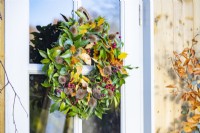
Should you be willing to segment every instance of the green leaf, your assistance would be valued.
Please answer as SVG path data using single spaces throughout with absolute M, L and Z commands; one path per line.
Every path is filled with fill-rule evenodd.
M 51 84 L 46 80 L 42 83 L 41 84 L 42 86 L 48 88 L 46 87 L 51 87 Z
M 61 92 L 61 98 L 64 99 L 66 98 L 66 96 L 64 92 Z
M 62 67 L 60 71 L 60 75 L 66 75 L 67 71 L 66 67 Z
M 69 66 L 71 64 L 71 60 L 72 59 L 68 58 L 63 59 L 68 63 Z
M 50 81 L 52 77 L 54 72 L 54 65 L 53 64 L 49 64 L 49 70 L 48 68 L 47 74 L 49 78 Z
M 50 62 L 51 61 L 47 58 L 46 58 L 42 60 L 41 61 L 42 64 L 46 64 Z
M 48 58 L 47 53 L 45 51 L 41 50 L 39 50 L 40 55 L 44 58 Z
M 63 111 L 64 110 L 66 105 L 65 102 L 62 102 L 60 106 L 60 111 Z
M 119 104 L 116 97 L 114 97 L 114 103 L 116 109 L 118 105 Z
M 82 17 L 84 21 L 87 21 L 87 17 L 86 16 L 83 12 L 77 11 L 75 12 L 81 19 Z
M 47 50 L 47 54 L 49 58 L 53 61 L 54 61 L 53 56 L 52 58 L 51 52 L 48 48 Z
M 60 56 L 60 57 L 64 58 L 68 58 L 71 57 L 71 53 L 70 50 L 67 50 L 67 51 Z
M 95 110 L 95 114 L 98 118 L 102 119 L 102 114 L 98 112 Z
M 52 100 L 56 102 L 58 102 L 62 101 L 62 99 L 56 96 L 52 95 L 48 95 L 48 97 Z
M 76 41 L 82 38 L 82 34 L 80 34 L 78 35 L 72 39 L 75 41 Z
M 70 108 L 71 107 L 67 107 L 63 112 L 65 114 L 67 114 L 69 112 Z
M 89 42 L 89 40 L 82 40 L 80 39 L 74 42 L 74 46 L 77 48 L 86 46 Z
M 77 113 L 71 111 L 67 114 L 71 117 L 74 117 Z
M 51 105 L 50 109 L 50 113 L 51 113 L 59 109 L 59 103 L 55 103 Z
M 73 43 L 74 42 L 70 39 L 69 39 L 65 41 L 64 45 L 72 45 Z

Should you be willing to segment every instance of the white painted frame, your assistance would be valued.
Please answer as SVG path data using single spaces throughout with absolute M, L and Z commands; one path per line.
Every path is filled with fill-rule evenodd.
M 138 66 L 140 69 L 130 71 L 130 77 L 126 79 L 126 83 L 122 89 L 121 109 L 121 133 L 143 133 L 143 59 L 142 26 L 142 19 L 139 25 L 139 18 L 142 18 L 141 13 L 139 11 L 139 4 L 142 12 L 142 2 L 139 0 L 120 0 L 121 18 L 121 31 L 122 39 L 125 43 L 124 49 L 129 55 L 125 61 L 125 64 L 130 64 L 133 66 Z M 29 0 L 5 0 L 5 66 L 10 80 L 15 88 L 21 99 L 26 110 L 29 112 L 29 74 L 35 74 L 41 71 L 41 66 L 37 65 L 30 65 L 28 57 L 29 55 Z M 5 128 L 6 133 L 13 133 L 15 128 L 13 123 L 12 116 L 12 106 L 14 95 L 10 87 L 6 87 L 5 102 L 6 105 Z M 18 130 L 19 133 L 29 133 L 29 120 L 20 105 L 18 101 L 16 101 L 15 113 L 15 117 Z M 75 118 L 74 125 L 79 128 L 75 128 L 74 133 L 82 133 L 82 124 L 81 119 Z M 74 0 L 74 10 L 78 8 L 81 5 L 80 0 Z

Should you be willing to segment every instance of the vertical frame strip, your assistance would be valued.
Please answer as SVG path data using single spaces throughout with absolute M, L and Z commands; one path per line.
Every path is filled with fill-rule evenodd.
M 4 56 L 5 58 L 4 51 L 4 24 L 5 26 L 4 7 L 5 7 L 4 0 L 0 0 L 0 61 L 4 64 L 5 59 Z M 5 127 L 4 129 L 5 125 L 5 91 L 3 90 L 0 90 L 1 93 L 0 94 L 0 132 L 3 133 L 5 132 Z M 4 77 L 4 73 L 3 68 L 0 68 L 0 89 L 5 85 L 4 80 L 5 82 Z
M 75 116 L 74 119 L 74 133 L 82 133 L 82 120 L 77 116 Z M 73 13 L 72 11 L 73 18 L 77 20 L 78 18 L 76 14 L 75 15 L 75 11 L 81 6 L 81 1 L 79 0 L 73 0 Z
M 121 127 L 120 128 L 121 132 L 120 130 L 121 133 L 126 133 L 126 112 L 125 114 L 126 110 L 126 106 L 125 95 L 125 90 L 126 88 L 124 84 L 121 89 L 121 102 L 120 107 L 121 105 L 120 109 L 121 107 L 120 123 Z M 125 43 L 125 21 L 124 23 L 125 19 L 125 2 L 124 0 L 120 0 L 120 12 L 119 10 L 120 14 L 120 34 L 122 38 L 121 37 L 121 41 Z M 125 51 L 125 45 L 122 50 L 123 51 Z

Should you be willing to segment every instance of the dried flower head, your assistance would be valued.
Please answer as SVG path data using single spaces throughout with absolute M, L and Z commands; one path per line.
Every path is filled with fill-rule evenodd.
M 114 40 L 116 36 L 116 34 L 112 34 L 108 35 L 109 40 Z
M 97 100 L 95 98 L 91 97 L 89 102 L 88 103 L 89 106 L 93 108 L 97 105 Z
M 97 36 L 95 35 L 89 35 L 88 38 L 91 43 L 93 43 L 97 41 Z
M 113 98 L 114 95 L 112 90 L 108 89 L 108 96 L 109 98 Z
M 63 60 L 64 61 L 60 56 L 57 56 L 55 59 L 56 63 L 59 64 L 63 64 Z
M 108 76 L 112 74 L 112 71 L 111 66 L 105 66 L 103 69 L 103 71 L 104 75 Z
M 78 32 L 77 27 L 74 25 L 70 27 L 70 30 L 73 35 L 76 35 Z
M 87 93 L 87 91 L 82 89 L 78 89 L 76 93 L 76 98 L 79 99 L 83 99 Z
M 67 81 L 67 77 L 66 76 L 62 76 L 62 75 L 58 77 L 58 80 L 60 84 L 65 84 Z
M 67 95 L 71 95 L 73 93 L 73 89 L 69 88 L 64 87 L 66 88 L 64 88 L 64 93 Z
M 94 28 L 94 31 L 96 32 L 100 32 L 104 29 L 103 28 L 102 26 L 98 26 Z
M 84 22 L 83 18 L 80 18 L 78 19 L 79 25 L 82 25 Z
M 95 89 L 92 90 L 92 91 L 94 98 L 99 99 L 101 99 L 101 93 L 100 89 L 95 88 Z

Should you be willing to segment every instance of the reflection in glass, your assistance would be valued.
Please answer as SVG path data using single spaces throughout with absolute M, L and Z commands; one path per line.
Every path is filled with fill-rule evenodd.
M 119 32 L 120 28 L 119 30 L 120 18 L 119 20 L 120 16 L 120 8 L 119 4 L 120 4 L 119 0 L 82 0 L 82 4 L 84 8 L 86 8 L 89 13 L 92 17 L 93 18 L 95 18 L 99 16 L 105 17 L 105 18 L 109 23 L 111 27 L 110 28 L 112 29 L 110 29 L 112 33 Z
M 101 16 L 105 18 L 110 24 L 110 31 L 111 33 L 115 33 L 120 31 L 120 25 L 119 27 L 120 21 L 120 6 L 119 0 L 82 0 L 82 3 L 83 7 L 87 9 L 92 18 L 97 18 L 95 17 Z M 113 109 L 109 112 L 107 114 L 103 115 L 103 119 L 101 121 L 99 118 L 95 117 L 93 117 L 87 120 L 83 120 L 83 133 L 120 133 L 120 107 L 119 107 L 116 109 L 115 110 L 113 106 Z
M 45 80 L 45 76 L 43 75 L 30 75 L 30 119 L 30 133 L 73 133 L 73 118 L 66 118 L 66 116 L 64 114 L 57 111 L 58 112 L 50 113 L 49 110 L 50 106 L 52 103 L 52 101 L 48 98 L 47 93 L 48 95 L 48 89 L 41 86 L 41 83 Z
M 113 109 L 106 114 L 104 115 L 103 116 L 102 120 L 95 116 L 91 118 L 90 118 L 87 120 L 83 120 L 83 133 L 120 133 L 120 108 L 114 109 L 114 106 Z
M 30 34 L 30 57 L 29 62 L 32 63 L 40 63 L 41 58 L 42 59 L 38 53 L 38 49 L 45 50 L 48 48 L 50 48 L 52 43 L 56 41 L 59 34 L 60 33 L 58 29 L 58 23 L 60 20 L 64 20 L 61 15 L 62 14 L 67 17 L 72 17 L 73 4 L 73 0 L 28 0 L 30 1 L 29 8 L 29 31 L 30 33 L 37 32 L 42 32 L 42 35 L 39 35 L 34 39 L 32 34 Z M 47 25 L 51 23 L 55 26 L 53 27 L 47 26 Z M 36 27 L 37 25 L 45 26 L 47 27 L 40 28 L 42 27 Z M 35 36 L 38 33 L 34 33 Z

